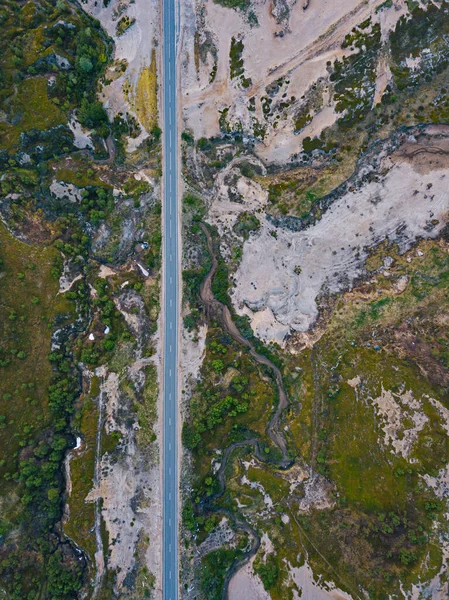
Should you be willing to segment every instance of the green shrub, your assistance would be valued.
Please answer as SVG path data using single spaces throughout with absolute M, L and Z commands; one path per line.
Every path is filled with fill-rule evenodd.
M 268 556 L 265 563 L 261 562 L 255 570 L 260 577 L 264 586 L 265 590 L 269 591 L 271 589 L 275 586 L 278 580 L 279 574 L 279 570 L 277 565 L 273 556 Z

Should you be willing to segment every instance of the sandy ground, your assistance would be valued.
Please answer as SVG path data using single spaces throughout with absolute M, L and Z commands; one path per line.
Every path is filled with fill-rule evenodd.
M 106 8 L 101 0 L 88 0 L 82 7 L 100 21 L 102 25 L 115 42 L 114 61 L 126 61 L 127 67 L 126 72 L 117 77 L 108 85 L 103 87 L 102 97 L 103 103 L 112 117 L 120 112 L 128 112 L 138 119 L 138 117 L 126 101 L 123 91 L 123 85 L 128 81 L 132 88 L 136 87 L 140 73 L 143 67 L 150 65 L 152 52 L 159 35 L 159 2 L 155 0 L 111 0 Z M 120 17 L 125 14 L 135 19 L 135 23 L 122 35 L 118 37 L 116 33 L 116 27 Z M 147 136 L 144 131 L 137 141 L 141 142 Z M 136 146 L 136 140 L 130 140 L 131 150 Z
M 76 117 L 76 115 L 72 115 L 72 117 L 68 124 L 68 125 L 74 136 L 74 145 L 76 148 L 83 149 L 88 148 L 93 149 L 94 147 L 91 137 L 90 132 L 84 130 L 79 122 Z
M 368 251 L 385 240 L 397 243 L 401 251 L 407 250 L 417 238 L 434 238 L 444 229 L 449 208 L 449 196 L 446 176 L 447 160 L 445 155 L 434 154 L 432 149 L 421 148 L 416 139 L 411 139 L 397 152 L 380 160 L 379 171 L 383 175 L 375 180 L 342 192 L 317 223 L 300 232 L 274 226 L 267 218 L 263 221 L 260 231 L 245 243 L 241 263 L 235 274 L 235 286 L 232 297 L 234 305 L 239 314 L 248 314 L 257 335 L 263 339 L 282 342 L 290 332 L 308 332 L 318 316 L 317 297 L 322 293 L 334 293 L 350 289 L 355 279 L 363 275 Z M 447 144 L 447 138 L 437 143 Z
M 68 291 L 69 291 L 76 281 L 81 280 L 82 276 L 76 263 L 70 260 L 66 260 L 64 263 L 63 268 L 61 275 L 59 279 L 59 289 L 58 294 L 63 294 Z
M 160 472 L 156 447 L 160 446 L 160 423 L 158 419 L 154 427 L 157 439 L 150 459 L 147 450 L 139 447 L 136 440 L 137 429 L 120 419 L 123 409 L 118 374 L 106 372 L 102 376 L 101 388 L 106 418 L 106 431 L 121 431 L 123 449 L 113 463 L 107 454 L 102 457 L 98 484 L 92 491 L 88 499 L 103 498 L 102 516 L 109 534 L 110 545 L 107 569 L 118 571 L 116 589 L 120 588 L 134 569 L 138 547 L 142 549 L 142 540 L 149 538 L 149 544 L 144 543 L 144 561 L 148 569 L 155 577 L 154 598 L 161 598 L 161 535 L 162 517 Z M 87 0 L 81 7 L 97 18 L 115 42 L 114 62 L 108 73 L 108 78 L 113 81 L 103 88 L 100 96 L 111 118 L 120 112 L 136 115 L 124 96 L 123 87 L 126 82 L 132 90 L 136 87 L 142 68 L 150 65 L 153 50 L 156 46 L 159 35 L 160 3 L 156 0 L 111 0 L 106 7 L 101 0 Z M 135 336 L 143 343 L 145 334 L 135 310 L 128 311 L 125 298 L 123 303 L 118 305 Z M 135 361 L 128 369 L 128 376 L 137 387 L 143 383 L 144 370 L 150 359 L 143 359 L 138 351 Z M 80 127 L 74 116 L 70 125 L 79 147 L 87 147 L 91 140 Z M 120 38 L 116 33 L 116 27 L 121 16 L 126 14 L 136 21 Z M 53 194 L 74 194 L 73 190 L 62 189 L 56 181 L 53 187 Z M 144 130 L 137 140 L 130 140 L 129 152 L 148 135 Z M 100 277 L 107 277 L 115 272 L 107 267 L 102 267 Z M 126 64 L 125 73 L 120 70 L 120 64 Z
M 261 580 L 258 575 L 255 574 L 253 569 L 254 557 L 249 562 L 234 575 L 229 584 L 228 596 L 229 600 L 270 600 L 271 596 L 265 590 Z
M 393 447 L 392 452 L 396 454 L 400 454 L 407 459 L 409 457 L 414 445 L 418 439 L 418 435 L 422 431 L 429 420 L 422 410 L 422 402 L 414 398 L 410 390 L 406 391 L 402 394 L 394 394 L 389 390 L 383 390 L 380 396 L 372 399 L 373 405 L 382 424 L 381 428 L 384 433 L 384 443 Z M 410 428 L 404 428 L 404 422 L 414 423 Z
M 50 191 L 56 198 L 61 199 L 65 199 L 71 202 L 76 203 L 81 202 L 82 198 L 81 191 L 78 187 L 73 184 L 61 181 L 54 179 L 50 186 Z
M 102 380 L 100 387 L 105 414 L 105 427 L 107 434 L 117 430 L 122 434 L 121 451 L 113 461 L 108 454 L 102 456 L 99 470 L 101 474 L 98 483 L 89 494 L 86 501 L 95 501 L 98 497 L 103 499 L 102 515 L 109 535 L 108 570 L 117 570 L 116 589 L 120 590 L 126 578 L 132 571 L 136 564 L 135 555 L 139 541 L 144 538 L 150 538 L 150 544 L 145 554 L 147 568 L 156 576 L 156 598 L 160 592 L 161 548 L 160 541 L 160 531 L 162 518 L 160 496 L 160 475 L 157 461 L 149 461 L 136 444 L 136 426 L 124 422 L 119 416 L 123 411 L 119 375 L 100 368 L 97 374 Z M 142 370 L 152 359 L 145 359 L 133 364 L 129 369 L 129 375 L 132 380 L 137 382 Z M 96 569 L 102 570 L 101 560 Z M 159 426 L 156 422 L 156 432 Z
M 243 176 L 240 171 L 235 165 L 239 161 L 235 160 L 230 163 L 229 167 L 223 170 L 217 175 L 214 188 L 213 200 L 209 209 L 207 218 L 209 222 L 217 226 L 220 236 L 221 237 L 230 232 L 236 223 L 240 215 L 245 212 L 255 213 L 266 207 L 268 200 L 268 192 L 259 184 Z
M 297 587 L 293 592 L 294 600 L 304 599 L 305 600 L 352 600 L 351 596 L 337 588 L 334 583 L 317 581 L 314 576 L 311 568 L 306 561 L 300 568 L 291 567 L 290 572 L 291 577 Z
M 268 126 L 264 140 L 256 145 L 256 153 L 266 161 L 282 163 L 301 150 L 303 137 L 319 135 L 323 129 L 333 124 L 337 117 L 332 96 L 324 97 L 324 107 L 316 113 L 306 131 L 297 136 L 294 130 L 294 114 L 312 85 L 321 79 L 329 84 L 326 62 L 352 53 L 350 49 L 341 50 L 341 42 L 347 33 L 369 16 L 381 25 L 382 37 L 385 43 L 388 33 L 407 9 L 405 0 L 395 0 L 391 7 L 376 13 L 377 0 L 313 0 L 305 12 L 301 2 L 292 3 L 287 21 L 277 22 L 272 12 L 272 2 L 260 2 L 254 5 L 258 25 L 251 27 L 243 13 L 223 7 L 211 1 L 202 2 L 195 8 L 192 2 L 183 3 L 182 85 L 184 92 L 183 112 L 187 127 L 193 131 L 196 137 L 211 137 L 219 134 L 219 110 L 229 107 L 228 120 L 232 123 L 240 123 L 250 136 L 255 120 Z M 274 101 L 279 101 L 281 93 L 286 98 L 294 97 L 295 101 L 274 127 L 273 120 L 265 121 L 260 100 L 266 93 L 266 86 L 282 77 L 284 81 L 279 97 L 275 96 Z M 230 79 L 229 59 L 230 41 L 233 36 L 244 41 L 243 55 L 245 76 L 253 83 L 245 90 L 234 80 Z M 206 60 L 195 63 L 194 31 L 199 32 L 200 41 L 212 40 L 217 53 L 217 70 L 214 82 L 210 82 L 213 63 L 212 51 L 208 53 Z M 380 98 L 390 75 L 382 60 L 379 66 L 376 101 Z M 248 110 L 248 100 L 254 96 L 256 109 L 254 113 Z
M 293 592 L 293 600 L 352 600 L 351 596 L 339 589 L 331 582 L 321 582 L 316 580 L 311 568 L 307 563 L 299 567 L 294 567 L 290 566 L 290 576 L 295 585 Z M 255 557 L 235 574 L 230 582 L 228 596 L 229 600 L 270 600 L 271 596 L 264 588 L 262 582 L 257 574 L 254 573 L 253 565 Z
M 433 489 L 436 495 L 440 499 L 449 499 L 449 467 L 445 467 L 439 471 L 437 476 L 431 476 L 427 474 L 423 476 L 423 478 L 429 488 Z
M 421 147 L 416 139 L 410 138 L 398 152 L 389 156 L 385 153 L 373 177 L 341 192 L 332 205 L 313 226 L 298 232 L 276 225 L 265 217 L 266 192 L 244 178 L 232 164 L 217 176 L 208 218 L 218 229 L 226 257 L 226 237 L 244 210 L 257 215 L 263 226 L 244 243 L 242 261 L 235 274 L 233 302 L 238 314 L 249 314 L 254 332 L 263 340 L 284 343 L 288 335 L 309 333 L 319 315 L 319 294 L 346 291 L 365 273 L 364 266 L 369 250 L 386 240 L 397 243 L 401 251 L 406 251 L 418 238 L 433 238 L 441 232 L 447 221 L 449 202 L 446 174 L 448 163 L 445 147 L 440 154 Z M 254 116 L 264 124 L 260 101 L 269 84 L 281 77 L 288 78 L 280 93 L 301 98 L 314 82 L 327 77 L 326 62 L 349 53 L 339 47 L 346 33 L 370 15 L 380 24 L 384 42 L 400 17 L 407 12 L 405 0 L 394 0 L 390 9 L 374 14 L 379 1 L 337 0 L 312 0 L 307 11 L 303 11 L 301 2 L 293 3 L 288 20 L 278 24 L 272 13 L 273 3 L 260 1 L 255 6 L 259 26 L 251 28 L 242 13 L 224 8 L 213 2 L 187 0 L 181 4 L 183 28 L 182 59 L 183 114 L 186 125 L 197 138 L 219 135 L 219 110 L 229 107 L 228 118 L 233 123 L 242 123 L 244 133 L 250 134 Z M 419 401 L 408 392 L 396 394 L 383 390 L 380 396 L 370 400 L 380 419 L 384 442 L 396 452 L 409 459 L 418 436 L 429 422 Z M 275 130 L 269 123 L 265 140 L 256 145 L 256 152 L 264 161 L 283 163 L 300 150 L 303 137 L 318 135 L 338 119 L 331 94 L 324 85 L 323 104 L 300 135 L 295 135 L 291 111 Z M 352 600 L 350 596 L 331 583 L 318 580 L 307 563 L 299 567 L 291 567 L 291 577 L 297 588 L 293 598 L 312 600 Z M 270 600 L 250 562 L 233 576 L 229 589 L 229 600 Z M 230 40 L 232 36 L 243 39 L 245 77 L 251 78 L 251 85 L 247 91 L 230 79 L 229 66 Z M 317 479 L 312 478 L 304 484 L 306 495 L 299 510 L 324 509 L 332 505 L 330 490 Z M 208 35 L 213 41 L 218 57 L 216 79 L 210 84 L 210 76 L 214 63 L 211 51 L 204 63 L 195 64 L 194 28 L 204 42 Z M 198 371 L 202 355 L 201 342 L 184 341 L 184 378 Z M 447 596 L 447 585 L 440 584 L 441 574 L 430 582 L 414 588 L 410 598 L 417 600 L 424 593 L 436 600 Z M 383 54 L 378 63 L 374 104 L 378 103 L 391 77 L 388 62 Z M 425 479 L 443 497 L 449 494 L 448 472 L 445 467 L 436 477 Z M 273 502 L 261 484 L 243 476 L 240 482 L 261 492 L 267 513 L 273 509 Z M 308 477 L 299 472 L 291 482 L 293 489 Z M 257 109 L 252 115 L 248 108 L 248 98 L 255 96 Z M 395 284 L 399 293 L 407 287 L 408 280 L 404 278 Z M 412 424 L 404 431 L 402 426 L 405 418 Z M 355 377 L 350 383 L 357 392 L 358 381 Z M 232 182 L 232 174 L 240 176 Z
M 185 329 L 183 329 L 183 335 L 181 352 L 182 356 L 181 362 L 182 362 L 183 375 L 186 381 L 191 379 L 193 381 L 197 380 L 199 376 L 201 367 L 205 353 L 207 330 L 207 325 L 204 324 L 199 327 L 196 337 Z

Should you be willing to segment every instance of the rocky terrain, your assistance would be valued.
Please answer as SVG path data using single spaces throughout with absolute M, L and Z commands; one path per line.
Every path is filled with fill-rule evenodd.
M 304 3 L 217 0 L 182 5 L 183 158 L 185 187 L 183 202 L 184 339 L 184 535 L 183 577 L 186 599 L 374 598 L 444 599 L 448 593 L 448 458 L 447 351 L 448 177 L 447 2 L 330 2 L 315 0 Z M 196 356 L 193 372 L 188 358 Z
M 448 335 L 449 191 L 448 0 L 200 0 L 179 2 L 179 105 L 182 171 L 183 284 L 180 410 L 182 414 L 180 596 L 186 600 L 356 600 L 443 600 L 449 596 L 449 339 Z M 9 599 L 121 599 L 162 598 L 160 334 L 161 225 L 160 2 L 137 0 L 3 0 L 0 15 L 0 596 Z
M 159 309 L 161 251 L 160 148 L 157 83 L 159 66 L 156 53 L 160 5 L 125 1 L 71 3 L 66 1 L 6 2 L 0 7 L 0 83 L 0 353 L 1 359 L 0 394 L 0 596 L 7 598 L 137 598 L 161 596 L 161 516 L 159 390 Z
M 305 333 L 313 326 L 318 316 L 317 297 L 322 294 L 330 295 L 352 288 L 355 281 L 367 274 L 363 267 L 370 252 L 384 242 L 397 246 L 400 253 L 406 252 L 418 238 L 437 238 L 445 227 L 448 209 L 447 175 L 449 140 L 449 126 L 433 127 L 403 131 L 396 140 L 376 145 L 357 167 L 356 175 L 349 179 L 342 187 L 320 201 L 323 206 L 321 217 L 314 223 L 306 227 L 300 219 L 270 219 L 268 215 L 261 224 L 259 231 L 245 244 L 242 259 L 235 274 L 233 300 L 237 311 L 250 316 L 252 328 L 258 336 L 268 341 L 283 342 L 286 336 L 296 331 Z

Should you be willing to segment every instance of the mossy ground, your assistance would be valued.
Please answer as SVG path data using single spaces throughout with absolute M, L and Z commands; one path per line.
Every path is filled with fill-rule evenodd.
M 1 413 L 4 417 L 0 431 L 0 454 L 2 458 L 1 474 L 14 473 L 17 456 L 33 434 L 49 425 L 50 420 L 46 392 L 52 370 L 47 358 L 50 351 L 52 324 L 60 305 L 66 308 L 57 296 L 58 282 L 52 275 L 52 269 L 58 253 L 52 248 L 32 247 L 13 238 L 4 226 L 0 224 L 0 289 L 1 301 L 0 305 L 1 371 Z M 16 485 L 12 482 L 2 485 L 2 496 L 6 496 Z
M 266 415 L 272 411 L 276 401 L 276 393 L 274 384 L 264 372 L 256 367 L 246 351 L 230 338 L 220 327 L 216 326 L 208 331 L 206 358 L 204 362 L 203 385 L 199 386 L 198 390 L 190 404 L 189 435 L 196 439 L 197 462 L 196 472 L 200 480 L 210 472 L 212 458 L 216 449 L 226 447 L 228 440 L 260 439 L 269 451 L 270 443 L 266 434 Z M 229 408 L 221 410 L 222 403 L 227 398 L 235 399 L 235 403 L 230 403 Z
M 34 128 L 45 130 L 67 122 L 66 117 L 59 107 L 50 100 L 48 96 L 48 80 L 44 77 L 36 77 L 34 78 L 26 79 L 18 84 L 17 91 L 11 103 L 11 106 L 15 113 L 20 116 L 17 124 L 11 125 L 4 123 L 0 124 L 1 142 L 2 147 L 11 150 L 16 149 L 21 132 Z
M 96 97 L 97 87 L 113 47 L 99 23 L 70 2 L 30 2 L 5 0 L 0 8 L 0 169 L 1 173 L 0 280 L 0 474 L 2 481 L 0 488 L 0 592 L 15 598 L 36 597 L 71 600 L 89 579 L 88 565 L 64 535 L 62 524 L 65 493 L 64 458 L 79 434 L 84 443 L 71 462 L 72 485 L 66 533 L 93 559 L 96 539 L 92 532 L 94 504 L 84 502 L 92 486 L 95 455 L 98 383 L 93 377 L 90 391 L 82 390 L 80 360 L 92 367 L 114 360 L 129 343 L 132 351 L 136 346 L 113 302 L 127 278 L 134 291 L 141 294 L 151 322 L 149 334 L 155 332 L 159 308 L 160 208 L 155 197 L 148 201 L 150 189 L 135 184 L 133 174 L 144 163 L 158 179 L 158 132 L 131 157 L 124 155 L 124 139 L 136 130 L 135 123 L 111 122 Z M 121 262 L 116 281 L 98 283 L 99 264 L 91 254 L 91 241 L 100 224 L 113 219 L 113 188 L 124 189 L 139 207 L 141 194 L 146 194 L 147 203 L 142 211 L 141 228 L 149 231 L 149 248 L 138 255 L 152 273 L 147 282 L 136 272 L 127 273 Z M 96 150 L 77 151 L 67 124 L 75 109 L 82 126 L 90 130 Z M 82 201 L 73 203 L 54 198 L 49 189 L 53 179 L 75 184 L 82 192 Z M 70 263 L 75 273 L 80 275 L 67 293 L 59 293 L 59 279 L 64 264 Z M 104 435 L 103 452 L 116 453 L 121 444 L 118 434 Z M 90 324 L 100 332 L 96 345 L 90 343 L 85 333 Z M 112 133 L 117 152 L 108 156 L 104 141 Z M 105 576 L 105 598 L 112 591 L 113 573 Z M 107 532 L 103 521 L 101 535 L 107 550 Z M 50 341 L 57 331 L 57 339 L 51 352 Z M 148 409 L 158 388 L 153 385 Z M 124 369 L 135 355 L 127 354 Z M 98 300 L 89 292 L 98 288 Z
M 399 593 L 398 581 L 409 587 L 418 577 L 426 581 L 440 572 L 442 555 L 437 536 L 445 529 L 444 506 L 425 485 L 421 477 L 427 473 L 434 475 L 449 462 L 449 442 L 445 421 L 427 398 L 434 398 L 447 407 L 446 392 L 438 370 L 429 365 L 444 362 L 445 326 L 446 302 L 446 242 L 442 241 L 420 242 L 419 253 L 415 248 L 401 257 L 393 247 L 382 247 L 369 259 L 368 266 L 375 270 L 387 255 L 395 257 L 388 278 L 380 270 L 375 283 L 349 293 L 335 304 L 324 335 L 313 348 L 289 359 L 284 374 L 292 404 L 285 417 L 290 431 L 289 443 L 294 447 L 298 461 L 324 476 L 335 488 L 330 498 L 333 508 L 299 513 L 297 509 L 302 498 L 301 485 L 292 493 L 282 474 L 262 464 L 245 469 L 241 459 L 250 460 L 251 453 L 236 452 L 227 472 L 227 492 L 219 504 L 229 510 L 242 512 L 258 530 L 267 532 L 275 547 L 274 561 L 280 574 L 269 591 L 273 598 L 290 597 L 286 561 L 299 567 L 307 552 L 309 562 L 315 570 L 357 598 L 361 585 L 375 600 Z M 397 394 L 410 389 L 428 420 L 419 434 L 407 459 L 384 442 L 383 422 L 377 414 L 372 400 L 380 396 L 383 389 Z M 395 334 L 407 322 L 412 322 L 410 336 L 416 328 L 434 349 L 429 355 L 402 351 Z M 268 511 L 261 491 L 240 483 L 243 475 L 262 486 L 273 502 L 273 508 Z M 400 294 L 393 285 L 394 281 L 405 275 L 409 278 L 409 286 Z M 347 384 L 358 377 L 359 387 Z M 288 524 L 280 518 L 282 514 L 289 516 Z M 244 507 L 237 510 L 236 497 Z M 410 427 L 412 423 L 405 420 L 402 427 Z M 383 294 L 374 294 L 380 287 Z
M 95 534 L 92 530 L 94 525 L 95 509 L 93 502 L 87 503 L 86 498 L 93 486 L 93 481 L 96 451 L 96 439 L 98 420 L 98 412 L 95 393 L 95 385 L 93 385 L 91 393 L 83 399 L 79 415 L 79 432 L 82 437 L 82 449 L 74 454 L 70 461 L 71 494 L 68 500 L 69 518 L 64 525 L 64 532 L 89 554 L 90 560 L 93 562 L 96 549 Z
M 94 186 L 110 188 L 111 187 L 108 181 L 110 178 L 107 173 L 107 169 L 97 167 L 87 158 L 80 157 L 70 161 L 70 167 L 59 162 L 54 165 L 50 164 L 50 173 L 54 174 L 55 180 L 73 184 L 81 189 L 87 186 Z
M 293 597 L 288 565 L 300 566 L 307 556 L 314 572 L 358 598 L 364 588 L 373 600 L 399 597 L 400 581 L 406 590 L 419 581 L 427 581 L 438 574 L 442 566 L 441 535 L 447 530 L 443 504 L 424 482 L 423 475 L 435 476 L 449 461 L 449 441 L 444 416 L 429 398 L 447 408 L 448 362 L 447 238 L 423 241 L 402 255 L 396 246 L 385 243 L 373 251 L 366 263 L 368 277 L 350 292 L 322 300 L 323 317 L 318 324 L 321 336 L 312 348 L 289 356 L 283 354 L 282 369 L 291 404 L 283 418 L 290 453 L 305 473 L 319 475 L 327 486 L 328 507 L 319 509 L 312 504 L 308 511 L 300 509 L 307 489 L 299 482 L 291 489 L 288 474 L 255 460 L 250 446 L 234 450 L 226 470 L 226 490 L 215 507 L 244 517 L 259 533 L 266 532 L 275 546 L 268 571 L 261 570 L 273 599 Z M 405 457 L 385 440 L 385 421 L 376 408 L 375 399 L 387 389 L 396 399 L 407 390 L 418 403 L 425 422 Z M 205 390 L 220 389 L 239 351 L 241 357 L 245 353 L 226 338 L 213 322 L 210 326 L 198 392 L 191 402 L 191 418 L 207 412 L 206 398 L 200 399 Z M 211 464 L 213 458 L 220 462 L 220 452 L 232 442 L 236 418 L 219 422 L 211 433 L 201 433 L 201 441 L 193 450 L 195 479 L 191 503 L 198 506 L 217 489 Z M 262 437 L 272 412 L 268 402 L 253 417 L 249 411 L 237 417 L 240 434 L 252 430 Z M 188 525 L 199 543 L 207 537 L 207 515 Z M 405 431 L 414 425 L 405 408 L 397 439 L 402 441 Z M 238 373 L 249 378 L 256 365 L 239 358 Z M 256 559 L 256 570 L 263 563 L 261 556 Z M 213 368 L 216 357 L 224 363 Z M 227 348 L 218 356 L 219 344 Z M 268 507 L 264 493 L 274 504 Z
M 157 124 L 158 120 L 157 107 L 157 65 L 155 52 L 153 52 L 150 65 L 146 66 L 141 70 L 136 90 L 129 92 L 131 97 L 138 117 L 140 121 L 145 127 L 148 132 L 151 132 Z

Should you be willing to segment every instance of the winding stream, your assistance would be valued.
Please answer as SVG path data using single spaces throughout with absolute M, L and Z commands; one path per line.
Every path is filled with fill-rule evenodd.
M 233 321 L 231 313 L 228 307 L 216 299 L 212 291 L 212 282 L 218 266 L 218 261 L 214 252 L 211 234 L 206 226 L 201 222 L 200 226 L 206 237 L 208 249 L 212 259 L 212 266 L 202 283 L 200 287 L 200 295 L 208 317 L 212 316 L 221 322 L 223 326 L 233 339 L 247 348 L 256 362 L 269 368 L 272 372 L 278 388 L 279 400 L 277 407 L 267 426 L 267 434 L 272 442 L 282 451 L 282 460 L 275 466 L 284 470 L 292 466 L 292 461 L 288 456 L 286 440 L 284 435 L 279 426 L 280 416 L 289 403 L 284 387 L 281 373 L 278 367 L 266 357 L 257 352 L 251 342 L 242 335 Z M 205 501 L 202 507 L 203 512 L 213 511 L 225 514 L 233 523 L 236 528 L 249 534 L 253 539 L 252 546 L 243 559 L 236 561 L 229 570 L 225 578 L 222 595 L 222 600 L 227 600 L 229 583 L 235 573 L 249 561 L 256 553 L 260 546 L 260 539 L 257 532 L 246 522 L 224 509 L 218 509 L 213 506 L 214 502 L 224 494 L 226 487 L 225 471 L 230 457 L 233 451 L 238 448 L 253 446 L 256 459 L 266 463 L 268 459 L 261 453 L 260 442 L 256 437 L 243 441 L 233 443 L 224 450 L 222 460 L 217 475 L 219 490 Z

